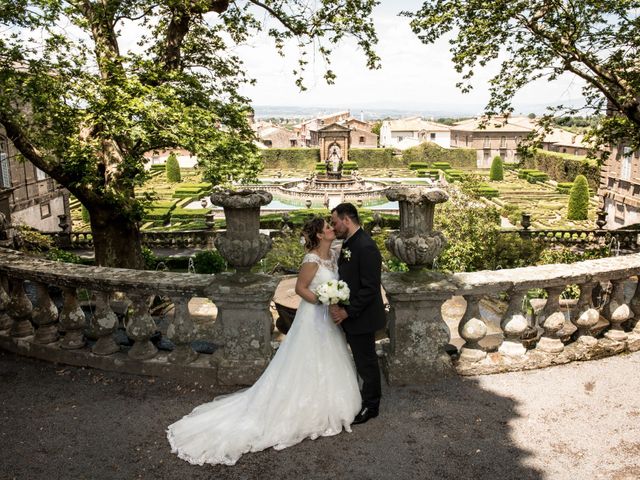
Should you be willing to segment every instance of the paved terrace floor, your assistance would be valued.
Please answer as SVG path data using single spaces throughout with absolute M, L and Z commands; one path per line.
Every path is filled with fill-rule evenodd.
M 95 370 L 49 364 L 0 352 L 0 479 L 47 479 L 328 479 L 591 479 L 628 480 L 640 478 L 640 353 L 534 371 L 448 380 L 426 387 L 385 387 L 381 416 L 342 435 L 309 441 L 279 452 L 271 450 L 245 455 L 236 466 L 191 466 L 171 454 L 163 432 L 166 426 L 222 391 L 206 385 L 181 384 L 158 379 L 107 373 Z

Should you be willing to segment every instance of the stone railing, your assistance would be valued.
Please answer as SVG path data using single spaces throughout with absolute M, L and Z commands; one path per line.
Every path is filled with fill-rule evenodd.
M 189 379 L 227 385 L 245 385 L 254 382 L 273 356 L 271 336 L 273 321 L 269 306 L 280 278 L 253 274 L 205 275 L 125 270 L 57 263 L 0 248 L 0 348 L 51 361 L 120 371 Z M 635 278 L 640 274 L 640 253 L 566 265 L 551 265 L 505 270 L 452 274 L 418 271 L 383 274 L 383 285 L 389 304 L 388 340 L 383 340 L 383 366 L 390 384 L 424 383 L 452 374 L 468 375 L 528 369 L 640 350 L 640 326 L 634 326 L 640 311 L 640 295 Z M 188 303 L 198 297 L 212 300 L 218 312 L 207 321 L 216 327 L 197 332 Z M 162 330 L 150 313 L 151 299 L 157 296 L 169 299 L 174 308 Z M 460 304 L 459 319 L 445 323 L 443 312 L 452 300 Z M 214 353 L 195 353 L 193 340 L 207 340 Z M 563 292 L 571 285 L 578 285 L 579 299 L 572 301 L 563 300 Z M 527 301 L 527 294 L 534 289 L 546 292 L 547 299 Z M 451 329 L 458 331 L 459 338 L 452 340 Z
M 633 327 L 640 314 L 640 292 L 636 278 L 640 273 L 640 253 L 563 265 L 552 265 L 448 275 L 433 273 L 383 274 L 383 283 L 391 308 L 389 319 L 390 343 L 386 346 L 385 367 L 391 383 L 422 383 L 455 371 L 464 375 L 469 375 L 539 368 L 576 360 L 586 360 L 640 349 L 640 325 Z M 442 311 L 446 301 L 462 297 L 467 303 L 456 327 L 463 343 L 452 359 L 446 352 L 451 349 L 449 329 L 443 319 Z M 571 285 L 579 287 L 579 299 L 572 301 L 563 300 L 563 292 Z M 546 292 L 547 300 L 527 302 L 527 293 L 534 289 Z M 496 307 L 492 319 L 488 319 L 486 303 Z
M 141 271 L 85 266 L 53 262 L 0 248 L 0 347 L 13 351 L 47 360 L 76 365 L 83 365 L 126 372 L 195 379 L 212 383 L 240 385 L 253 383 L 272 356 L 271 336 L 272 320 L 269 305 L 279 279 L 264 275 L 250 274 L 240 277 L 231 274 L 207 275 Z M 190 344 L 197 337 L 188 304 L 195 296 L 211 299 L 217 306 L 218 338 L 209 339 L 218 347 L 212 355 L 197 354 Z M 159 327 L 150 314 L 151 299 L 162 295 L 175 305 L 166 330 L 166 337 L 173 345 L 172 352 L 159 351 L 152 339 L 158 336 Z M 123 326 L 131 346 L 124 346 L 115 339 Z M 120 315 L 113 313 L 116 303 L 126 305 Z M 89 310 L 81 308 L 80 295 L 88 299 Z
M 541 240 L 545 242 L 569 245 L 594 244 L 599 243 L 608 244 L 613 242 L 613 247 L 628 250 L 638 250 L 638 236 L 640 232 L 636 230 L 621 229 L 617 230 L 610 230 L 594 229 L 590 230 L 568 229 L 522 229 L 518 230 L 508 229 L 499 230 L 501 234 L 517 234 L 522 237 Z
M 150 248 L 212 248 L 214 243 L 217 232 L 207 229 L 205 230 L 158 231 L 142 231 L 142 244 Z M 53 238 L 54 242 L 62 248 L 81 249 L 89 249 L 93 248 L 93 243 L 91 231 L 80 231 L 70 233 L 44 232 L 42 233 Z

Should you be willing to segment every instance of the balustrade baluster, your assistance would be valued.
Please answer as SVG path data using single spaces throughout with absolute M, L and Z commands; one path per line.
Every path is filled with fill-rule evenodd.
M 43 344 L 47 344 L 55 342 L 59 336 L 57 327 L 58 315 L 58 311 L 49 294 L 48 285 L 36 281 L 35 285 L 37 296 L 37 304 L 32 313 L 33 323 L 38 326 L 34 338 L 34 343 Z
M 85 344 L 83 332 L 86 322 L 85 314 L 79 304 L 75 287 L 63 287 L 64 300 L 63 307 L 60 317 L 60 322 L 61 330 L 65 332 L 61 342 L 61 347 L 65 349 L 75 349 L 82 348 Z
M 564 289 L 562 286 L 558 287 L 549 287 L 545 289 L 548 294 L 548 298 L 540 317 L 539 324 L 544 331 L 536 347 L 536 349 L 549 353 L 558 353 L 564 350 L 563 344 L 558 336 L 558 332 L 563 328 L 565 320 L 564 314 L 561 312 L 559 302 L 560 296 Z
M 32 304 L 25 292 L 24 287 L 24 280 L 14 277 L 9 278 L 10 288 L 10 301 L 8 307 L 8 314 L 13 319 L 13 323 L 11 327 L 11 336 L 16 337 L 24 337 L 32 335 L 35 331 L 31 322 L 32 310 Z
M 110 292 L 95 291 L 96 306 L 95 311 L 91 321 L 91 329 L 98 338 L 91 350 L 95 355 L 110 355 L 119 351 L 120 349 L 113 336 L 118 324 L 118 318 L 111 308 L 110 304 L 111 296 Z
M 129 294 L 133 303 L 133 308 L 132 317 L 127 326 L 126 330 L 129 337 L 136 341 L 128 353 L 129 357 L 136 360 L 144 360 L 152 358 L 157 354 L 157 349 L 150 340 L 150 337 L 156 332 L 157 328 L 155 323 L 149 312 L 149 295 L 144 293 Z
M 10 329 L 13 323 L 12 319 L 9 315 L 7 311 L 9 306 L 10 301 L 10 297 L 5 288 L 7 288 L 7 277 L 5 273 L 0 273 L 0 331 L 6 330 Z
M 478 343 L 485 337 L 487 332 L 487 327 L 481 316 L 479 308 L 479 303 L 481 296 L 473 295 L 463 295 L 467 303 L 467 307 L 458 327 L 459 335 L 466 341 L 461 349 L 460 354 L 460 361 L 476 362 L 485 358 L 487 354 Z
M 610 329 L 605 333 L 605 337 L 613 341 L 620 342 L 626 341 L 628 337 L 627 333 L 622 329 L 622 324 L 631 317 L 631 309 L 624 301 L 624 287 L 625 279 L 616 279 L 611 280 L 612 286 L 612 291 L 610 300 L 604 310 L 605 317 L 610 323 Z
M 505 355 L 512 356 L 521 356 L 526 353 L 526 349 L 522 342 L 521 336 L 527 328 L 528 322 L 526 317 L 522 311 L 523 300 L 526 294 L 526 290 L 520 290 L 512 289 L 509 293 L 509 305 L 500 325 L 504 336 L 504 340 L 499 348 L 499 352 Z
M 578 341 L 591 345 L 595 345 L 597 341 L 590 331 L 598 322 L 600 315 L 599 311 L 593 306 L 593 290 L 596 284 L 592 282 L 588 282 L 580 285 L 580 296 L 577 305 L 577 315 L 570 319 L 576 327 L 577 331 L 575 335 Z
M 167 337 L 175 344 L 175 348 L 169 355 L 170 362 L 184 365 L 190 363 L 196 359 L 198 355 L 191 347 L 190 343 L 195 339 L 195 327 L 188 308 L 188 303 L 189 299 L 181 296 L 173 296 L 171 298 L 174 304 L 174 316 L 167 329 Z

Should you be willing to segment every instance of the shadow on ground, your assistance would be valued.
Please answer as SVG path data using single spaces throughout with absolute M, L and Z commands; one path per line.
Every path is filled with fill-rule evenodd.
M 223 391 L 204 385 L 185 384 L 150 378 L 108 373 L 95 370 L 53 365 L 0 352 L 0 479 L 44 479 L 256 479 L 261 478 L 302 479 L 543 479 L 542 473 L 524 465 L 529 453 L 515 446 L 511 440 L 509 422 L 517 416 L 515 401 L 480 389 L 476 380 L 455 378 L 427 387 L 386 387 L 380 417 L 354 429 L 353 433 L 307 441 L 283 451 L 268 450 L 243 456 L 236 466 L 191 466 L 171 454 L 164 435 L 166 426 Z

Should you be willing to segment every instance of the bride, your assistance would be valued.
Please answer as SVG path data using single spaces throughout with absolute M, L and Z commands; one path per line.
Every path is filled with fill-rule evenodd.
M 252 387 L 229 395 L 219 397 L 194 409 L 191 413 L 168 427 L 167 434 L 173 453 L 190 463 L 201 465 L 205 463 L 234 465 L 242 454 L 272 447 L 278 450 L 297 444 L 306 438 L 335 435 L 344 430 L 351 432 L 350 425 L 362 405 L 354 363 L 348 349 L 342 329 L 333 322 L 326 305 L 319 304 L 314 288 L 329 280 L 338 278 L 337 255 L 330 247 L 336 236 L 331 225 L 320 217 L 307 220 L 303 228 L 307 252 L 301 266 L 295 290 L 302 299 L 292 326 L 268 367 Z

